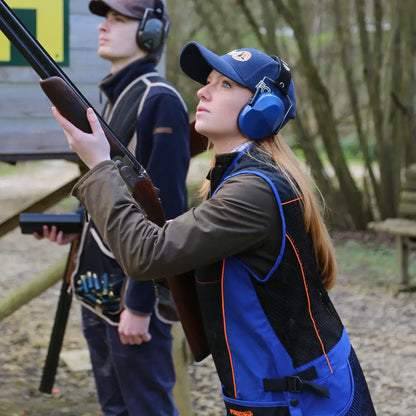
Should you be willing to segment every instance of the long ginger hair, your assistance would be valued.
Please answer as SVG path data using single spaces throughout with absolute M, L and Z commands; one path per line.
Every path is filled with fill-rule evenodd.
M 304 171 L 299 161 L 290 148 L 284 141 L 281 136 L 278 134 L 268 138 L 254 142 L 256 148 L 272 157 L 278 169 L 286 178 L 295 192 L 300 196 L 303 209 L 303 213 L 306 230 L 311 235 L 317 266 L 323 286 L 328 290 L 332 288 L 335 282 L 337 274 L 337 266 L 334 249 L 333 245 L 319 208 L 316 197 L 312 189 L 309 178 Z M 209 181 L 205 181 L 200 190 L 201 195 L 204 199 L 209 189 Z M 211 164 L 215 165 L 215 155 Z

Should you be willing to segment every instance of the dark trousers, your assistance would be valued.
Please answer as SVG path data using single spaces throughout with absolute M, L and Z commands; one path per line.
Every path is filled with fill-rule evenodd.
M 138 345 L 124 345 L 120 341 L 117 327 L 110 325 L 86 308 L 82 307 L 82 322 L 83 332 L 88 345 L 99 400 L 104 416 L 177 416 L 178 412 L 174 405 L 172 390 L 175 383 L 175 376 L 172 355 L 172 343 L 171 326 L 161 322 L 154 314 L 151 319 L 149 332 L 152 336 L 151 341 Z

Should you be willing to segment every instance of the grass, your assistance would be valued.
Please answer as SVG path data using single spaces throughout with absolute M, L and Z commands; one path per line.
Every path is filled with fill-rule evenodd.
M 362 234 L 352 238 L 342 239 L 335 242 L 335 249 L 339 270 L 339 274 L 347 277 L 350 281 L 367 286 L 383 286 L 387 288 L 397 288 L 399 284 L 398 277 L 397 268 L 396 249 L 394 240 L 386 238 L 382 241 L 378 241 L 375 234 L 366 233 L 364 239 Z M 414 247 L 409 259 L 409 270 L 410 276 L 416 275 L 416 260 Z
M 26 164 L 15 164 L 17 165 L 6 163 L 0 163 L 0 176 L 4 176 L 10 174 L 20 173 L 25 171 L 26 167 Z

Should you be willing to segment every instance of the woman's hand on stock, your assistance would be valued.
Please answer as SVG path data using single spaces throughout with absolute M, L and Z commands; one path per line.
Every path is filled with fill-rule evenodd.
M 91 127 L 92 133 L 86 133 L 80 130 L 60 114 L 56 107 L 52 107 L 52 111 L 54 116 L 63 129 L 65 135 L 68 141 L 69 147 L 77 153 L 81 159 L 90 169 L 105 160 L 111 160 L 110 155 L 110 147 L 106 137 L 102 129 L 99 121 L 92 108 L 87 108 L 87 118 Z

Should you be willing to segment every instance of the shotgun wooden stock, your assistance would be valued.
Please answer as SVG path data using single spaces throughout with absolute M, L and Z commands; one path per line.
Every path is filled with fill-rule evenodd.
M 11 42 L 15 46 L 41 78 L 41 86 L 43 90 L 60 112 L 78 127 L 83 130 L 89 132 L 90 128 L 86 118 L 86 109 L 91 105 L 62 70 L 8 7 L 4 0 L 0 0 L 0 28 Z M 148 175 L 145 170 L 126 147 L 119 140 L 109 127 L 96 112 L 111 147 L 112 156 L 118 157 L 120 172 L 132 192 L 133 196 L 144 211 L 149 220 L 159 225 L 165 223 L 165 216 L 156 191 Z M 210 354 L 204 330 L 198 301 L 193 273 L 190 272 L 180 276 L 171 277 L 167 279 L 189 346 L 196 361 L 200 361 Z M 197 152 L 207 149 L 203 144 L 196 147 Z M 195 134 L 194 138 L 206 141 L 205 137 Z
M 207 150 L 208 150 L 208 146 L 209 142 L 207 137 L 199 133 L 195 130 L 195 118 L 190 121 L 189 125 L 190 129 L 190 151 L 191 157 L 193 157 Z

